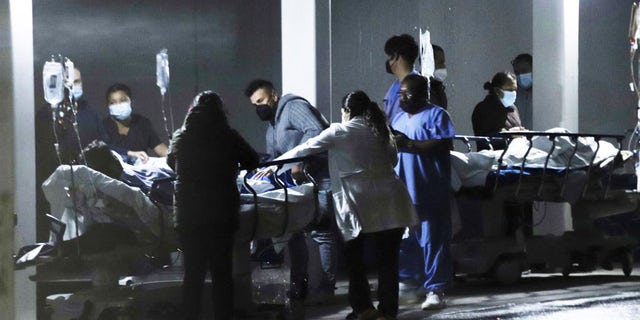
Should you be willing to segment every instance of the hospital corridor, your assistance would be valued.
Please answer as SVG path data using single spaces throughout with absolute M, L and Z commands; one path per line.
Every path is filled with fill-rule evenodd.
M 321 320 L 467 319 L 471 320 L 640 319 L 640 54 L 640 4 L 633 0 L 164 0 L 0 0 L 0 185 L 0 320 Z

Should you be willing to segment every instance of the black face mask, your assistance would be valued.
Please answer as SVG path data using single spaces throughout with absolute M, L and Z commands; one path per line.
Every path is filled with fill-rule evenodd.
M 414 101 L 414 99 L 409 99 L 411 100 L 401 100 L 400 103 L 400 108 L 405 112 L 410 114 L 414 114 L 416 113 L 426 105 L 426 101 Z
M 391 67 L 390 62 L 389 60 L 385 60 L 385 68 L 387 73 L 392 74 L 393 74 Z
M 256 113 L 261 120 L 264 121 L 270 121 L 273 119 L 274 115 L 273 109 L 267 104 L 263 104 L 259 105 L 256 105 Z

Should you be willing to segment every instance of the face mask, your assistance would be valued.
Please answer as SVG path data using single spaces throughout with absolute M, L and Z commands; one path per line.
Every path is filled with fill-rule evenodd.
M 531 87 L 532 85 L 532 73 L 524 73 L 517 76 L 517 78 L 518 86 L 522 88 L 527 89 Z
M 433 78 L 441 82 L 442 82 L 446 79 L 447 75 L 447 69 L 445 68 L 440 68 L 442 69 L 437 69 L 434 71 Z
M 270 121 L 272 120 L 274 115 L 273 113 L 273 109 L 267 104 L 262 104 L 260 105 L 256 105 L 256 113 L 261 120 L 264 121 Z
M 83 90 L 82 86 L 80 86 L 74 85 L 72 88 L 72 94 L 75 100 L 78 100 L 83 94 Z
M 400 103 L 400 108 L 405 112 L 410 114 L 414 114 L 418 112 L 425 104 L 424 102 L 409 100 L 401 100 Z
M 515 91 L 511 91 L 501 90 L 503 93 L 503 97 L 499 99 L 505 108 L 508 107 L 513 106 L 516 100 L 516 93 Z
M 121 121 L 127 119 L 131 114 L 132 110 L 130 101 L 126 101 L 121 103 L 113 104 L 109 105 L 109 111 L 110 115 L 116 119 Z
M 387 73 L 392 74 L 392 71 L 391 66 L 389 60 L 385 60 L 385 68 Z

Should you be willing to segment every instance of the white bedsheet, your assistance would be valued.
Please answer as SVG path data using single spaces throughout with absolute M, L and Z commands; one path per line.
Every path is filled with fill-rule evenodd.
M 451 178 L 453 191 L 457 191 L 463 186 L 468 187 L 481 186 L 485 185 L 486 176 L 497 168 L 498 162 L 503 150 L 492 151 L 488 150 L 484 150 L 477 152 L 462 153 L 455 151 L 451 151 L 452 174 Z M 554 149 L 548 163 L 547 168 L 554 169 L 566 169 L 576 144 L 567 137 L 557 137 Z M 552 143 L 547 137 L 541 136 L 532 137 L 532 147 L 526 159 L 526 168 L 543 168 Z M 583 168 L 588 166 L 596 151 L 598 145 L 593 138 L 579 138 L 577 142 L 578 146 L 576 153 L 570 164 L 570 169 Z M 502 160 L 502 165 L 513 166 L 520 166 L 529 146 L 529 142 L 524 136 L 512 140 Z M 597 152 L 594 163 L 602 165 L 614 158 L 618 152 L 616 147 L 608 141 L 600 140 L 600 148 Z M 566 129 L 554 128 L 546 132 L 556 132 L 569 133 Z M 626 151 L 623 156 L 627 158 L 631 155 Z
M 86 166 L 73 165 L 73 183 L 75 187 L 75 207 L 78 211 L 77 221 L 73 202 L 69 193 L 72 183 L 71 166 L 65 165 L 60 167 L 41 185 L 45 195 L 51 206 L 51 214 L 67 225 L 63 239 L 68 240 L 84 233 L 92 223 L 116 223 L 129 226 L 139 235 L 149 233 L 158 238 L 162 233 L 160 222 L 164 220 L 165 236 L 173 230 L 173 221 L 170 208 L 161 209 L 140 189 L 111 178 Z M 256 220 L 254 200 L 252 195 L 241 195 L 242 202 L 237 237 L 237 241 L 247 242 L 254 239 L 277 237 L 301 230 L 315 218 L 315 203 L 312 183 L 288 188 L 288 204 L 284 204 L 284 190 L 280 189 L 265 192 L 258 194 L 258 224 L 254 231 Z M 160 214 L 164 214 L 164 219 L 160 220 Z

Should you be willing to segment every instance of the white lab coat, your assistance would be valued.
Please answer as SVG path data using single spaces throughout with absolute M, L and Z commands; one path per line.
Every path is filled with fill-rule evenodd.
M 334 182 L 332 187 L 337 223 L 346 241 L 356 238 L 361 232 L 368 233 L 415 225 L 419 222 L 413 204 L 404 184 L 396 175 L 393 169 L 397 161 L 397 151 L 394 143 L 383 145 L 373 134 L 362 117 L 358 116 L 345 123 L 335 123 L 318 135 L 282 155 L 278 159 L 298 157 L 329 150 L 329 160 L 331 164 L 331 174 Z

